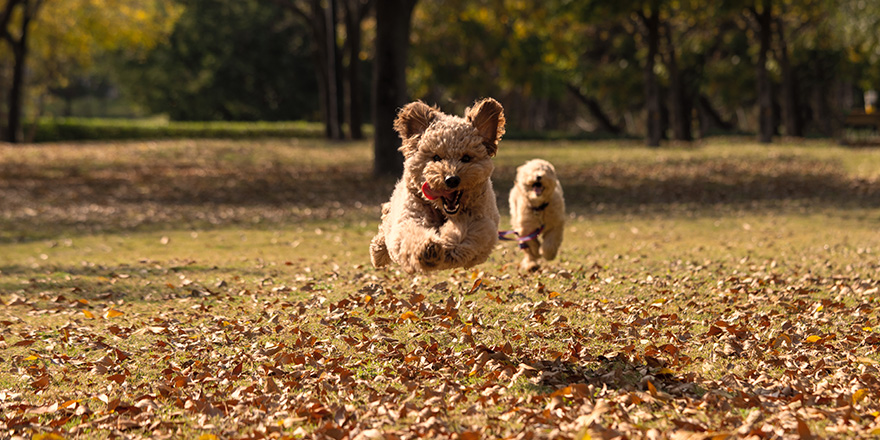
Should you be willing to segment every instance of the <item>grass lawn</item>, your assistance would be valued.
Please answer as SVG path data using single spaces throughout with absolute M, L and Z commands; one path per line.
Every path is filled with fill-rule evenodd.
M 372 179 L 368 143 L 328 143 L 319 139 L 149 141 L 0 146 L 0 323 L 0 438 L 330 438 L 334 439 L 755 438 L 873 437 L 880 434 L 880 149 L 848 149 L 820 140 L 766 146 L 735 138 L 649 150 L 636 142 L 501 142 L 494 179 L 502 214 L 517 165 L 536 156 L 552 161 L 560 173 L 570 215 L 560 257 L 535 274 L 518 273 L 519 253 L 512 244 L 501 242 L 489 261 L 473 269 L 413 275 L 370 267 L 368 245 L 394 181 Z

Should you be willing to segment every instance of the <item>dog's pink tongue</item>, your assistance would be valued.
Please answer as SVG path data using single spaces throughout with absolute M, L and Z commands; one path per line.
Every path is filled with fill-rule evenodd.
M 440 197 L 449 196 L 454 192 L 450 191 L 437 191 L 431 188 L 427 181 L 425 182 L 421 189 L 424 195 L 430 200 L 436 199 Z

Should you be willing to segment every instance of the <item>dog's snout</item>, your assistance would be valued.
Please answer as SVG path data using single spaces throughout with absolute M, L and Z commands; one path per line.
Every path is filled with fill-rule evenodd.
M 447 176 L 444 181 L 447 187 L 451 188 L 455 188 L 460 184 L 461 180 L 458 176 L 452 175 L 451 176 Z

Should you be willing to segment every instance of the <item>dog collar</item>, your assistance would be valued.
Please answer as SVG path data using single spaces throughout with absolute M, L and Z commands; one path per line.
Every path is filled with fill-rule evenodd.
M 546 202 L 536 207 L 535 206 L 531 206 L 531 209 L 534 211 L 542 211 L 548 207 L 549 206 L 549 202 Z

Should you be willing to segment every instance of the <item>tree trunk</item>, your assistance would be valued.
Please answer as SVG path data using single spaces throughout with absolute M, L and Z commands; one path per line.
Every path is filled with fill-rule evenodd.
M 13 74 L 12 83 L 9 94 L 8 119 L 6 134 L 6 141 L 12 143 L 16 143 L 21 141 L 21 130 L 23 107 L 23 97 L 25 86 L 25 66 L 28 49 L 29 24 L 33 16 L 28 9 L 26 2 L 25 4 L 25 11 L 22 15 L 20 37 L 17 41 L 10 39 L 14 58 Z
M 398 149 L 402 142 L 392 127 L 398 109 L 407 103 L 406 80 L 406 68 L 412 12 L 417 0 L 376 0 L 376 27 L 373 90 L 374 152 L 374 175 L 379 176 L 400 176 L 403 168 L 403 158 Z
M 687 96 L 681 72 L 677 63 L 677 57 L 671 34 L 672 30 L 668 24 L 665 28 L 667 48 L 667 58 L 666 63 L 669 70 L 669 95 L 670 103 L 671 121 L 673 132 L 673 139 L 681 141 L 692 141 L 692 136 L 690 111 L 691 107 L 688 103 Z
M 590 113 L 599 125 L 601 130 L 613 134 L 619 134 L 624 130 L 619 126 L 613 123 L 610 118 L 602 109 L 600 104 L 594 99 L 583 94 L 578 87 L 570 83 L 566 85 L 570 92 L 580 101 L 585 105 Z
M 361 48 L 361 24 L 370 7 L 370 3 L 362 3 L 358 0 L 343 0 L 346 33 L 345 52 L 347 63 L 344 73 L 345 103 L 345 120 L 349 127 L 349 134 L 351 139 L 363 140 L 363 107 L 360 83 L 360 60 L 359 56 Z
M 767 58 L 770 47 L 772 32 L 771 0 L 762 0 L 762 12 L 753 11 L 758 22 L 759 46 L 759 51 L 756 69 L 756 74 L 759 114 L 759 143 L 771 143 L 775 132 L 773 92 L 771 83 L 767 69 Z
M 309 0 L 306 5 L 302 5 L 294 0 L 272 0 L 277 4 L 287 9 L 300 17 L 310 29 L 312 36 L 312 51 L 317 79 L 322 113 L 324 117 L 325 131 L 325 137 L 332 139 L 342 139 L 341 121 L 338 103 L 339 77 L 338 73 L 339 57 L 339 51 L 336 43 L 335 24 L 335 0 L 331 0 L 326 9 L 321 5 L 321 0 Z
M 649 15 L 640 14 L 646 29 L 646 35 L 648 47 L 648 52 L 644 70 L 644 85 L 646 104 L 647 129 L 646 138 L 646 146 L 659 147 L 662 136 L 662 128 L 661 99 L 659 85 L 654 71 L 656 60 L 659 50 L 659 8 L 656 1 L 651 3 Z
M 784 33 L 782 17 L 777 19 L 777 31 L 779 42 L 779 54 L 778 59 L 782 72 L 782 101 L 783 119 L 786 135 L 791 136 L 799 137 L 803 136 L 803 125 L 799 109 L 799 104 L 797 93 L 797 81 L 789 59 L 787 44 Z
M 325 31 L 324 34 L 326 47 L 327 79 L 327 94 L 326 98 L 327 106 L 327 115 L 329 138 L 334 140 L 338 140 L 343 138 L 340 121 L 339 102 L 339 74 L 338 66 L 339 52 L 336 40 L 336 0 L 329 0 L 324 15 L 325 23 L 324 27 Z

